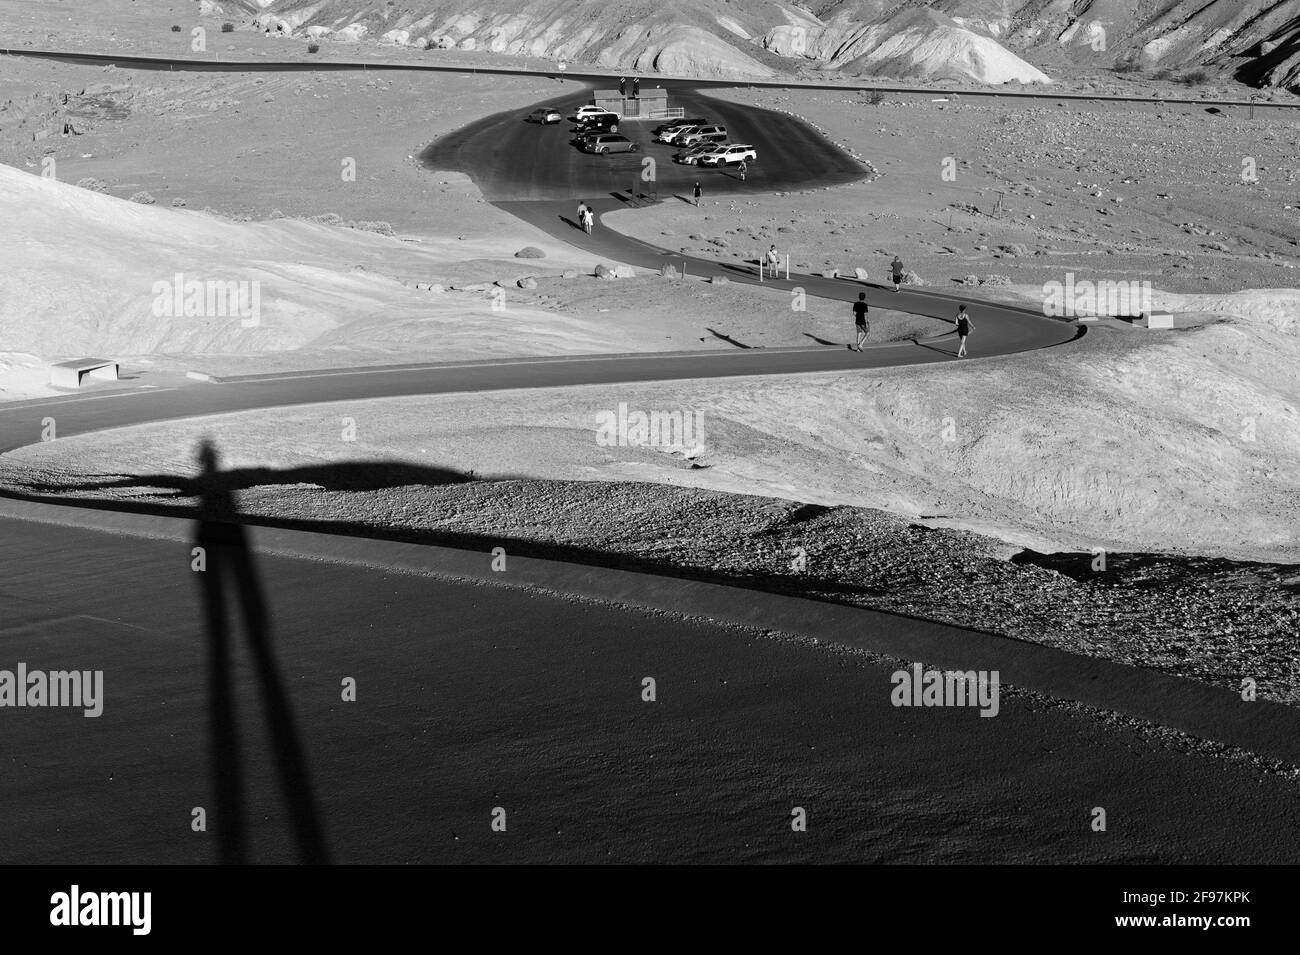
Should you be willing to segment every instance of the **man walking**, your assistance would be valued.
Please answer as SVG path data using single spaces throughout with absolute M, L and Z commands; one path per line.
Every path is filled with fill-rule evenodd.
M 904 271 L 904 265 L 896 254 L 890 265 L 895 292 L 898 291 L 903 279 Z
M 743 159 L 739 164 L 738 170 L 741 182 L 746 180 L 747 164 Z
M 957 315 L 954 321 L 960 344 L 956 357 L 961 358 L 967 357 L 966 352 L 966 347 L 967 337 L 973 326 L 969 319 L 966 309 L 966 305 L 962 303 L 959 307 Z
M 779 272 L 780 258 L 778 253 L 774 244 L 770 246 L 766 256 L 769 274 L 773 277 L 777 276 Z
M 580 201 L 577 210 L 576 223 L 579 228 L 585 229 L 585 219 L 588 206 L 584 201 Z
M 857 351 L 862 352 L 862 345 L 868 336 L 869 326 L 867 316 L 869 309 L 865 293 L 859 293 L 858 300 L 852 307 L 855 319 L 856 333 L 856 341 L 854 347 Z
M 693 188 L 694 203 L 697 208 L 700 204 L 701 194 L 701 188 L 700 183 L 696 181 Z

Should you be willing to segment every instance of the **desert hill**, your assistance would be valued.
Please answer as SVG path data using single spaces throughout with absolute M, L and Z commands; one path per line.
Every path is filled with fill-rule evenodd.
M 1051 82 L 1082 69 L 1115 68 L 1130 74 L 1168 72 L 1231 78 L 1256 85 L 1289 87 L 1300 83 L 1300 0 L 820 0 L 801 5 L 773 0 L 717 0 L 599 3 L 588 0 L 410 0 L 401 4 L 372 0 L 203 0 L 202 9 L 214 16 L 239 15 L 264 31 L 334 42 L 377 41 L 425 48 L 452 48 L 567 60 L 591 66 L 688 75 L 761 78 L 804 73 L 973 81 L 984 84 Z

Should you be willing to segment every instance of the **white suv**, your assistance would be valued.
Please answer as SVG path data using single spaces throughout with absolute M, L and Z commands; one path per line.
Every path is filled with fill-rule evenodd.
M 752 145 L 744 144 L 732 144 L 709 152 L 700 157 L 699 161 L 700 165 L 718 166 L 736 164 L 743 162 L 756 162 L 756 150 Z
M 575 113 L 573 119 L 580 122 L 590 115 L 602 114 L 610 111 L 594 105 L 585 105 L 578 108 Z

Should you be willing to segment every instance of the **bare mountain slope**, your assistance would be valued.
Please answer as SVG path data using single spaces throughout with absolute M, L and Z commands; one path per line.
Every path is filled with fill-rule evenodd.
M 983 83 L 1037 83 L 1085 69 L 1115 67 L 1193 71 L 1202 69 L 1258 85 L 1300 86 L 1300 0 L 812 0 L 804 5 L 772 0 L 624 0 L 406 0 L 224 0 L 225 11 L 260 10 L 260 25 L 295 35 L 342 41 L 375 40 L 414 46 L 453 47 L 568 60 L 581 64 L 703 76 L 760 77 L 811 70 L 900 77 L 967 79 Z

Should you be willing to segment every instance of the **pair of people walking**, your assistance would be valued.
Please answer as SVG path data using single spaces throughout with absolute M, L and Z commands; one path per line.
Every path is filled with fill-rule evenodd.
M 594 212 L 590 206 L 583 201 L 580 201 L 577 213 L 578 225 L 589 235 L 592 233 L 594 224 Z
M 852 306 L 855 321 L 856 339 L 852 348 L 860 352 L 869 334 L 869 308 L 865 293 L 859 293 L 857 301 Z M 970 320 L 966 305 L 960 304 L 953 323 L 959 338 L 959 347 L 956 358 L 967 358 L 966 349 L 968 335 L 974 326 Z

